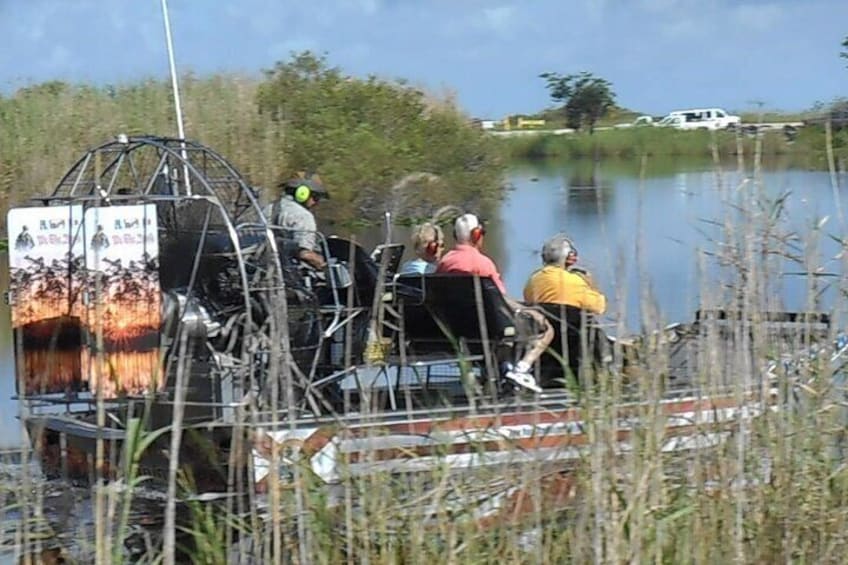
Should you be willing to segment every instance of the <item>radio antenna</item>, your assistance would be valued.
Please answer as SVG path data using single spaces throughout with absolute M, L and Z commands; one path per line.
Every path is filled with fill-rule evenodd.
M 167 0 L 161 0 L 161 5 L 163 16 L 168 57 L 176 117 L 178 132 L 178 136 L 181 141 L 181 156 L 184 162 L 183 170 L 185 186 L 188 195 L 192 194 L 187 164 L 187 154 L 185 142 L 185 135 L 180 96 L 178 78 L 176 69 L 172 38 L 167 4 Z

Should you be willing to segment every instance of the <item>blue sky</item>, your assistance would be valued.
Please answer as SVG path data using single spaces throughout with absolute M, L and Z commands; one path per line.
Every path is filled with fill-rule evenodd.
M 375 74 L 388 78 L 403 78 L 436 92 L 454 91 L 461 107 L 477 117 L 500 117 L 508 113 L 531 112 L 551 105 L 539 73 L 590 71 L 611 80 L 621 105 L 659 115 L 679 107 L 720 106 L 737 111 L 753 107 L 752 100 L 761 100 L 771 109 L 798 110 L 848 94 L 848 61 L 839 58 L 840 43 L 848 33 L 848 0 L 224 0 L 169 0 L 178 69 L 203 74 L 224 70 L 255 74 L 296 50 L 309 49 L 327 54 L 330 62 L 355 75 Z M 160 0 L 0 0 L 0 90 L 6 94 L 23 85 L 53 79 L 98 83 L 125 83 L 143 77 L 168 77 Z

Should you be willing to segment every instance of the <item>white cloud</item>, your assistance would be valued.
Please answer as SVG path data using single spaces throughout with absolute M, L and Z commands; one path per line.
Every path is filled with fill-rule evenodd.
M 344 11 L 363 13 L 367 15 L 372 15 L 378 12 L 382 6 L 381 0 L 337 0 L 333 2 L 326 3 L 328 8 L 335 12 L 338 8 Z M 314 11 L 319 4 L 313 3 L 309 5 L 309 11 Z
M 733 17 L 736 23 L 746 28 L 757 31 L 766 31 L 775 26 L 780 22 L 784 15 L 784 9 L 778 5 L 773 4 L 742 4 L 738 5 L 733 8 Z
M 488 38 L 499 39 L 512 35 L 512 31 L 521 27 L 519 20 L 520 15 L 515 6 L 506 4 L 479 9 L 473 9 L 464 13 L 460 12 L 447 12 L 441 17 L 432 18 L 435 23 L 435 30 L 438 34 L 455 41 L 475 43 L 482 36 Z
M 650 13 L 650 17 L 656 22 L 663 37 L 673 40 L 700 38 L 707 37 L 721 30 L 726 31 L 735 29 L 745 32 L 761 32 L 779 27 L 786 16 L 787 7 L 776 3 L 750 2 L 720 2 L 700 3 L 689 0 L 641 0 L 640 8 Z
M 357 3 L 362 11 L 370 15 L 375 13 L 379 10 L 380 6 L 379 0 L 358 0 Z
M 55 72 L 59 71 L 64 72 L 78 67 L 74 62 L 70 49 L 64 45 L 60 44 L 54 44 L 50 49 L 47 57 L 44 61 L 44 67 Z
M 503 5 L 492 8 L 487 8 L 483 10 L 483 22 L 484 26 L 498 33 L 502 33 L 508 30 L 512 25 L 515 14 L 515 10 L 514 6 L 508 5 Z
M 682 39 L 691 38 L 703 34 L 705 30 L 706 22 L 703 18 L 680 16 L 671 19 L 660 24 L 660 28 L 663 36 L 670 39 Z
M 640 0 L 639 5 L 647 11 L 655 13 L 663 13 L 675 9 L 679 2 L 679 0 Z

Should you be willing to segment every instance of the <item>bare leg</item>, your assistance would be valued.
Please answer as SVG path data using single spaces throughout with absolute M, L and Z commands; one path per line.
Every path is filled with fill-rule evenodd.
M 553 340 L 555 333 L 553 328 L 549 321 L 542 313 L 532 309 L 522 309 L 522 313 L 528 315 L 534 319 L 540 328 L 542 328 L 542 333 L 538 334 L 531 339 L 527 349 L 519 362 L 531 368 L 534 364 L 545 351 Z
M 553 327 L 541 312 L 524 306 L 509 298 L 505 299 L 514 312 L 531 317 L 542 331 L 531 338 L 522 358 L 517 364 L 514 371 L 510 370 L 505 376 L 525 387 L 538 392 L 542 391 L 531 374 L 533 365 L 545 351 L 553 339 L 555 333 Z

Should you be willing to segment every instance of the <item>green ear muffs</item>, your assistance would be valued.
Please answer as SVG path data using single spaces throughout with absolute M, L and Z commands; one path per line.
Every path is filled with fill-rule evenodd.
M 294 198 L 297 202 L 302 204 L 306 203 L 309 199 L 312 193 L 311 188 L 304 184 L 297 187 L 294 192 Z

